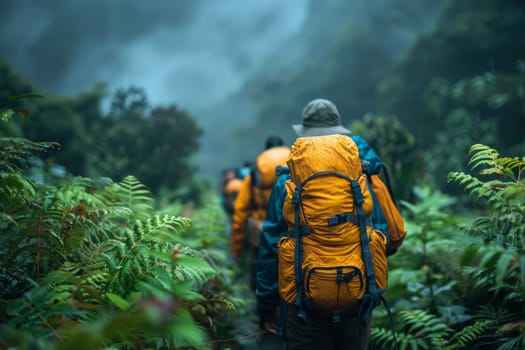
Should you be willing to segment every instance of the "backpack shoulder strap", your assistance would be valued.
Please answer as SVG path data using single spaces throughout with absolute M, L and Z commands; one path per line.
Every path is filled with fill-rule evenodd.
M 373 261 L 370 246 L 369 238 L 367 232 L 367 219 L 366 214 L 363 208 L 364 198 L 358 182 L 352 179 L 351 185 L 352 193 L 357 206 L 358 218 L 360 233 L 362 256 L 365 265 L 366 281 L 366 288 L 368 293 L 366 293 L 361 304 L 359 313 L 361 318 L 366 322 L 371 316 L 373 309 L 381 303 L 380 294 L 381 290 L 377 289 Z

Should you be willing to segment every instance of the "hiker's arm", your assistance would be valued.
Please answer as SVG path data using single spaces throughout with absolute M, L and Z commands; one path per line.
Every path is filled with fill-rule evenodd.
M 287 227 L 283 220 L 282 209 L 286 195 L 285 182 L 289 176 L 285 175 L 279 177 L 273 188 L 267 208 L 267 212 L 260 241 L 257 268 L 257 285 L 256 292 L 258 313 L 263 322 L 274 315 L 279 304 L 278 281 L 278 267 L 277 244 L 279 240 L 287 230 Z
M 250 198 L 251 192 L 250 190 L 251 178 L 249 174 L 244 180 L 238 195 L 234 203 L 234 208 L 232 218 L 232 230 L 230 238 L 230 245 L 233 257 L 238 258 L 242 250 L 246 234 L 248 218 L 251 214 L 251 202 Z

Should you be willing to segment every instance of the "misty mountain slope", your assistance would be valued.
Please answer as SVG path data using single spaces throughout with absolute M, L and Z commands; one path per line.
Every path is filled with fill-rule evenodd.
M 280 135 L 289 143 L 294 139 L 289 125 L 299 121 L 301 109 L 309 99 L 321 96 L 334 99 L 346 122 L 376 108 L 375 85 L 389 70 L 416 35 L 431 28 L 437 11 L 442 1 L 379 0 L 372 2 L 364 0 L 343 0 L 315 1 L 309 0 L 267 1 L 227 0 L 221 2 L 169 0 L 157 1 L 154 5 L 136 0 L 93 1 L 79 0 L 73 4 L 66 0 L 50 2 L 5 0 L 0 5 L 0 50 L 4 59 L 22 76 L 50 93 L 71 96 L 90 89 L 99 81 L 105 82 L 109 93 L 133 85 L 144 88 L 152 104 L 176 104 L 196 116 L 205 133 L 201 140 L 202 152 L 193 160 L 203 173 L 215 177 L 222 168 L 253 158 L 261 149 L 265 138 L 270 134 Z
M 271 50 L 296 31 L 304 19 L 306 7 L 310 0 L 264 0 L 224 0 L 219 2 L 206 0 L 161 0 L 151 3 L 138 0 L 77 0 L 73 3 L 68 0 L 43 1 L 37 0 L 5 0 L 0 3 L 0 50 L 3 59 L 28 80 L 55 94 L 71 96 L 91 88 L 100 81 L 106 83 L 110 92 L 133 85 L 144 88 L 153 104 L 179 104 L 196 114 L 239 88 L 249 74 L 261 64 Z M 205 127 L 207 121 L 201 120 Z
M 376 88 L 378 83 L 387 77 L 399 57 L 418 35 L 431 29 L 443 1 L 431 1 L 387 0 L 370 3 L 362 0 L 350 1 L 336 0 L 325 3 L 311 1 L 308 17 L 301 31 L 280 47 L 276 47 L 275 51 L 257 73 L 252 76 L 238 91 L 203 114 L 213 114 L 213 127 L 206 132 L 201 155 L 201 165 L 205 172 L 251 159 L 261 150 L 265 138 L 270 135 L 280 135 L 290 144 L 295 136 L 292 131 L 291 124 L 300 122 L 301 109 L 308 100 L 319 97 L 331 98 L 339 107 L 345 123 L 377 108 Z
M 0 50 L 7 61 L 26 78 L 36 83 L 44 89 L 56 94 L 73 95 L 84 91 L 100 81 L 106 82 L 112 86 L 113 82 L 122 80 L 131 58 L 126 56 L 128 48 L 139 44 L 145 38 L 154 37 L 160 28 L 172 27 L 174 31 L 181 31 L 195 15 L 197 8 L 196 2 L 167 2 L 154 6 L 145 2 L 121 0 L 107 1 L 77 0 L 73 3 L 67 0 L 59 0 L 48 2 L 37 0 L 4 0 L 0 6 Z M 149 66 L 142 56 L 143 69 L 147 70 Z M 134 84 L 139 85 L 140 81 L 136 80 Z M 135 72 L 137 78 L 141 72 Z

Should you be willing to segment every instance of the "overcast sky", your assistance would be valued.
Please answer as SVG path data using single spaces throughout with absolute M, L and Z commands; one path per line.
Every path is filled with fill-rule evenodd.
M 106 82 L 110 93 L 119 87 L 134 85 L 144 87 L 153 105 L 175 103 L 191 111 L 204 109 L 238 89 L 246 78 L 263 63 L 268 54 L 285 40 L 299 31 L 306 17 L 309 0 L 154 0 L 2 0 L 0 7 L 0 54 L 24 78 L 51 92 L 63 95 L 73 95 L 91 88 L 98 81 Z

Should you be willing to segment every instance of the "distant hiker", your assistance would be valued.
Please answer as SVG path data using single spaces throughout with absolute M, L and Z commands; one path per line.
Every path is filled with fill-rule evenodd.
M 234 203 L 237 197 L 239 192 L 242 185 L 243 180 L 239 177 L 238 173 L 238 169 L 234 168 L 228 168 L 223 171 L 222 176 L 222 182 L 221 186 L 222 190 L 221 197 L 221 203 L 223 208 L 230 218 L 233 214 L 234 207 Z
M 279 332 L 286 334 L 287 350 L 304 349 L 367 349 L 372 310 L 379 304 L 387 282 L 387 255 L 395 252 L 405 237 L 404 225 L 390 194 L 381 192 L 376 196 L 371 179 L 382 166 L 377 153 L 359 136 L 344 136 L 352 132 L 341 125 L 339 112 L 333 103 L 324 99 L 317 99 L 308 103 L 303 110 L 301 125 L 292 125 L 298 136 L 292 147 L 287 166 L 275 183 L 267 208 L 267 214 L 259 246 L 256 295 L 261 328 L 271 333 L 277 333 L 276 320 L 281 316 Z M 397 213 L 392 222 L 382 214 L 382 208 L 390 205 L 388 209 Z
M 232 229 L 230 241 L 231 249 L 234 259 L 238 261 L 243 252 L 244 242 L 248 241 L 249 251 L 244 253 L 249 254 L 250 268 L 250 284 L 253 290 L 255 290 L 255 269 L 257 258 L 257 253 L 259 236 L 266 213 L 266 206 L 271 193 L 274 182 L 277 178 L 276 173 L 276 167 L 285 165 L 289 152 L 289 148 L 283 145 L 283 139 L 273 136 L 267 139 L 265 145 L 265 150 L 259 154 L 249 174 L 244 180 L 237 198 L 234 204 L 234 210 L 232 220 Z

